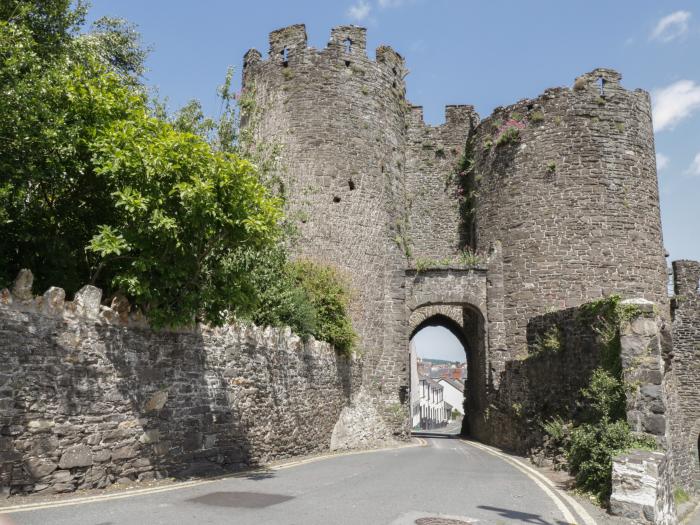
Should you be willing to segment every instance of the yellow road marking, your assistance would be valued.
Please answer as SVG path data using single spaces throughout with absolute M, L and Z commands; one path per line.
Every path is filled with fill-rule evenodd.
M 564 502 L 570 505 L 583 521 L 585 525 L 596 525 L 595 521 L 581 505 L 568 495 L 556 488 L 552 481 L 530 466 L 491 447 L 478 443 L 462 439 L 461 441 L 476 448 L 480 449 L 507 462 L 525 474 L 537 484 L 555 503 L 564 516 L 566 520 L 573 524 L 576 523 L 575 519 Z
M 282 470 L 319 461 L 326 460 L 331 458 L 373 453 L 397 449 L 425 446 L 426 441 L 418 438 L 419 443 L 411 443 L 398 446 L 367 450 L 350 451 L 323 455 L 245 471 L 238 473 L 230 474 L 199 480 L 180 482 L 170 486 L 128 490 L 124 492 L 73 498 L 63 501 L 31 503 L 4 507 L 0 506 L 0 515 L 9 514 L 92 503 L 104 501 L 108 501 L 177 490 L 204 485 L 230 478 L 240 478 L 250 476 L 251 474 Z

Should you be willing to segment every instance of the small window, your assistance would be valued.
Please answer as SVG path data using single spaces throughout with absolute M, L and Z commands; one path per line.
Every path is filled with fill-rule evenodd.
M 350 38 L 346 38 L 343 42 L 344 52 L 347 53 L 351 53 L 352 51 L 352 41 Z
M 338 196 L 334 196 L 333 198 L 333 202 L 336 203 L 337 203 L 341 202 L 341 198 Z
M 355 190 L 356 186 L 354 181 L 353 179 L 349 179 L 348 182 L 348 186 L 351 191 Z
M 285 67 L 289 66 L 288 65 L 288 48 L 286 47 L 284 47 L 281 52 L 282 60 L 282 65 Z
M 600 96 L 605 96 L 605 90 L 604 88 L 605 84 L 605 80 L 603 77 L 599 77 L 598 82 L 599 82 L 599 86 Z

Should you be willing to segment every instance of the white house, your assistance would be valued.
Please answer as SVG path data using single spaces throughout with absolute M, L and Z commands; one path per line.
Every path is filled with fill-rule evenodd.
M 411 390 L 410 396 L 412 428 L 429 429 L 445 426 L 450 418 L 451 408 L 446 408 L 444 396 L 444 387 L 436 381 L 418 371 L 415 346 L 412 341 L 409 345 Z M 462 401 L 458 403 L 461 407 Z
M 442 378 L 437 381 L 443 388 L 443 395 L 445 402 L 452 406 L 455 409 L 463 416 L 464 414 L 464 409 L 463 405 L 464 401 L 464 383 L 453 379 L 446 379 Z

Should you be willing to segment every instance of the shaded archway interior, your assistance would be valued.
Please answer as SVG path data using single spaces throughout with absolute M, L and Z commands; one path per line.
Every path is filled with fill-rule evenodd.
M 450 317 L 440 314 L 436 314 L 419 323 L 411 332 L 409 336 L 409 341 L 413 340 L 416 334 L 427 327 L 441 327 L 446 329 L 456 337 L 456 338 L 462 346 L 467 356 L 469 353 L 469 345 L 466 336 L 462 327 L 452 319 Z

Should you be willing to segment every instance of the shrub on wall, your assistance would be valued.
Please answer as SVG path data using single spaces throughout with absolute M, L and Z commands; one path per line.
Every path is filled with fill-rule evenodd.
M 305 260 L 290 262 L 283 246 L 279 245 L 269 250 L 244 249 L 238 251 L 232 261 L 238 272 L 248 275 L 246 296 L 255 299 L 247 304 L 239 304 L 232 312 L 235 317 L 249 320 L 259 325 L 289 326 L 300 336 L 311 336 L 333 344 L 337 351 L 349 355 L 354 349 L 356 338 L 348 313 L 349 292 L 346 282 L 334 268 Z
M 626 420 L 626 398 L 620 356 L 620 324 L 638 314 L 638 310 L 633 306 L 622 304 L 618 295 L 581 306 L 577 321 L 595 331 L 599 337 L 601 366 L 593 371 L 587 387 L 583 388 L 580 393 L 581 416 L 575 421 L 556 418 L 542 425 L 552 442 L 553 448 L 564 451 L 568 469 L 575 477 L 577 486 L 593 495 L 601 502 L 606 502 L 610 496 L 612 484 L 612 457 L 629 448 L 655 448 L 656 443 L 653 437 L 633 433 Z
M 351 324 L 348 312 L 349 295 L 346 282 L 335 269 L 329 266 L 320 265 L 308 260 L 301 260 L 292 264 L 291 271 L 294 280 L 304 293 L 315 312 L 316 320 L 316 326 L 312 334 L 318 339 L 329 342 L 339 351 L 346 354 L 352 353 L 357 337 Z

